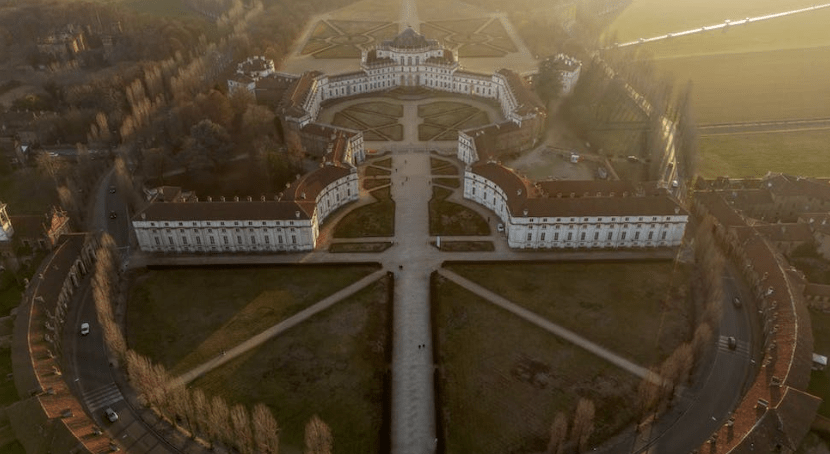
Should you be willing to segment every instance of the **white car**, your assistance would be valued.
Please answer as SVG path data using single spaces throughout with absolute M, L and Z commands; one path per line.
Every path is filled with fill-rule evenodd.
M 90 327 L 89 323 L 85 322 L 81 324 L 80 330 L 80 334 L 83 336 L 84 336 L 88 335 L 90 331 Z
M 112 423 L 116 422 L 119 418 L 118 414 L 112 409 L 112 408 L 108 407 L 104 410 L 105 417 Z
M 499 233 L 503 233 L 505 230 L 504 225 L 500 223 L 497 226 L 497 230 Z

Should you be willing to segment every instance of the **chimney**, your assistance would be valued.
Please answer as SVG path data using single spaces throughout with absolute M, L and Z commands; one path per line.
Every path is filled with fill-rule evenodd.
M 225 202 L 226 201 L 225 196 L 220 196 L 220 200 L 221 202 Z
M 304 200 L 306 199 L 306 193 L 304 192 L 302 192 L 300 198 Z
M 300 211 L 295 211 L 295 216 L 298 220 L 300 217 Z
M 211 196 L 207 196 L 207 199 L 206 197 L 207 202 L 212 202 L 212 198 Z
M 248 202 L 252 202 L 252 198 L 251 196 L 247 196 L 246 199 Z
M 141 219 L 144 220 L 146 219 L 146 213 L 141 213 Z
M 234 202 L 238 202 L 239 201 L 239 197 L 238 196 L 234 196 Z
M 523 215 L 526 216 L 528 215 L 528 210 L 526 209 L 523 210 Z
M 266 199 L 265 195 L 261 195 L 260 200 L 261 202 L 265 202 L 266 200 Z

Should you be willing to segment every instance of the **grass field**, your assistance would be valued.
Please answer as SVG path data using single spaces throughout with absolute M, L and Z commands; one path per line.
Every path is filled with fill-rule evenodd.
M 814 352 L 826 356 L 830 356 L 830 314 L 824 313 L 819 311 L 811 310 L 810 313 L 812 329 L 814 341 Z M 819 408 L 819 414 L 826 417 L 830 417 L 830 371 L 826 370 L 822 371 L 812 371 L 810 383 L 807 391 L 822 398 L 823 402 Z
M 700 150 L 702 154 L 700 173 L 705 177 L 710 178 L 719 176 L 742 177 L 757 177 L 765 175 L 769 170 L 803 176 L 830 176 L 830 130 L 809 131 L 705 136 L 700 138 Z
M 131 292 L 127 312 L 127 339 L 130 347 L 167 367 L 175 374 L 179 374 L 228 349 L 374 271 L 372 266 L 327 267 L 275 266 L 248 268 L 185 268 L 149 271 L 138 275 Z
M 643 37 L 648 37 L 660 35 L 670 32 L 681 31 L 721 23 L 726 19 L 735 20 L 807 7 L 818 3 L 813 0 L 746 0 L 732 1 L 710 0 L 677 0 L 670 2 L 662 0 L 634 0 L 616 19 L 608 28 L 607 34 L 617 33 L 619 43 L 634 40 Z
M 263 345 L 254 351 L 215 370 L 192 384 L 210 395 L 221 394 L 231 402 L 246 404 L 249 408 L 259 401 L 271 407 L 280 426 L 280 452 L 302 453 L 304 424 L 316 413 L 332 428 L 334 453 L 379 454 L 381 432 L 388 428 L 383 422 L 383 377 L 387 367 L 384 351 L 388 345 L 387 318 L 388 313 L 387 286 L 391 284 L 387 279 L 383 279 Z
M 830 69 L 830 47 L 812 48 L 739 54 L 709 55 L 656 60 L 657 68 L 676 77 L 678 86 L 685 86 L 686 81 L 691 80 L 693 84 L 694 107 L 700 124 L 796 118 L 830 117 L 830 78 L 826 77 Z
M 430 235 L 469 236 L 490 235 L 490 230 L 488 223 L 476 211 L 459 204 L 445 201 L 453 192 L 449 189 L 433 186 L 433 198 L 429 202 L 429 229 Z
M 604 440 L 632 421 L 634 392 L 637 382 L 635 377 L 584 351 L 579 349 L 475 296 L 453 283 L 438 278 L 436 298 L 432 303 L 434 326 L 437 333 L 438 358 L 440 377 L 440 414 L 444 424 L 446 454 L 489 454 L 544 452 L 553 418 L 558 411 L 572 413 L 580 396 L 592 399 L 596 406 L 595 431 L 591 441 Z
M 672 262 L 620 263 L 512 264 L 486 265 L 452 265 L 449 269 L 562 326 L 646 367 L 660 362 L 688 337 L 689 330 L 687 294 L 688 276 L 682 267 L 675 275 Z
M 334 229 L 333 237 L 338 238 L 385 237 L 394 236 L 394 221 L 395 203 L 391 198 L 390 187 L 375 190 L 370 192 L 377 202 L 356 208 L 343 217 Z
M 350 106 L 334 114 L 333 125 L 356 129 L 363 131 L 366 140 L 388 140 L 401 141 L 403 136 L 403 127 L 398 121 L 403 115 L 403 106 L 399 104 L 394 104 L 383 102 L 369 102 Z

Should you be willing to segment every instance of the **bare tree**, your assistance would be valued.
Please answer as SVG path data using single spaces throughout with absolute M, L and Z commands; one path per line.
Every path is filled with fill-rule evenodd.
M 305 427 L 305 447 L 304 454 L 332 454 L 333 440 L 330 428 L 325 422 L 314 414 Z
M 230 409 L 230 419 L 233 430 L 235 442 L 237 447 L 242 454 L 253 454 L 254 450 L 253 435 L 250 419 L 246 408 L 241 404 L 237 404 Z
M 547 448 L 546 454 L 561 454 L 564 450 L 564 444 L 567 439 L 568 423 L 567 416 L 562 412 L 558 412 L 555 417 L 551 427 L 550 439 Z
M 571 434 L 571 440 L 577 444 L 579 453 L 585 451 L 588 445 L 588 441 L 594 430 L 595 407 L 592 400 L 584 398 L 580 398 L 574 415 L 574 419 Z
M 252 422 L 253 426 L 256 451 L 266 454 L 278 454 L 279 450 L 279 426 L 270 409 L 262 403 L 257 403 L 252 410 Z
M 201 434 L 206 435 L 208 431 L 207 429 L 210 423 L 208 414 L 209 410 L 209 403 L 207 398 L 203 391 L 199 387 L 192 390 L 191 396 L 193 416 L 194 416 L 193 421 L 195 430 Z
M 233 440 L 233 432 L 231 428 L 229 419 L 230 411 L 228 406 L 224 399 L 219 396 L 214 396 L 211 402 L 209 416 L 210 423 L 209 430 L 211 434 L 211 438 L 226 444 L 230 444 Z

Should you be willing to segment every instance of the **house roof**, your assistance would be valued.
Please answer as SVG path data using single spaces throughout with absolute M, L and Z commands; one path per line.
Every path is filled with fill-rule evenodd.
M 390 45 L 392 47 L 400 49 L 418 49 L 431 46 L 438 43 L 434 40 L 429 40 L 422 34 L 415 32 L 415 30 L 408 26 L 408 28 L 392 39 L 384 42 L 384 44 Z
M 686 211 L 667 195 L 653 196 L 570 198 L 544 197 L 542 192 L 528 181 L 502 165 L 490 162 L 473 166 L 472 172 L 492 181 L 506 193 L 508 209 L 513 216 L 543 217 L 618 216 L 646 216 L 687 215 Z M 601 188 L 606 183 L 602 182 L 597 184 Z M 589 187 L 590 182 L 585 182 L 585 187 Z
M 536 111 L 546 112 L 545 105 L 538 96 L 527 86 L 522 78 L 514 71 L 507 69 L 501 69 L 496 72 L 505 78 L 511 91 L 516 99 L 518 106 L 516 110 L 518 114 L 523 115 Z
M 754 228 L 761 234 L 773 242 L 794 242 L 792 241 L 808 242 L 812 241 L 813 237 L 810 229 L 807 224 L 795 223 L 779 224 L 755 225 Z
M 14 237 L 17 238 L 34 239 L 43 237 L 46 231 L 44 225 L 49 219 L 42 215 L 15 215 L 13 216 L 9 216 L 14 232 Z
M 133 217 L 134 221 L 210 221 L 233 220 L 310 220 L 314 213 L 315 205 L 314 201 L 233 201 L 221 202 L 212 201 L 210 202 L 181 202 L 173 203 L 159 202 L 151 203 L 145 210 Z
M 350 175 L 350 169 L 343 166 L 330 165 L 324 165 L 317 169 L 306 174 L 298 180 L 295 180 L 285 192 L 285 200 L 290 201 L 315 201 L 320 193 L 325 187 L 339 179 Z

